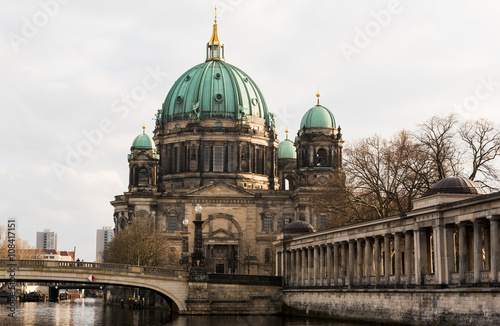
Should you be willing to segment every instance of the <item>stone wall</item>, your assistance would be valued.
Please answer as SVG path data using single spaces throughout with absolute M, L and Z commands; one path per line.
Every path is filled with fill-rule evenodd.
M 312 316 L 350 320 L 360 320 L 370 322 L 386 322 L 402 323 L 410 325 L 500 325 L 500 288 L 471 288 L 467 289 L 456 289 L 374 290 L 353 290 L 311 289 L 289 290 L 283 291 L 284 313 L 289 315 Z
M 189 282 L 189 289 L 188 300 L 186 300 L 187 314 L 259 314 L 267 315 L 280 314 L 282 310 L 282 294 L 281 277 L 271 277 L 247 275 L 219 275 L 215 274 L 215 276 L 209 275 L 209 280 L 206 282 Z

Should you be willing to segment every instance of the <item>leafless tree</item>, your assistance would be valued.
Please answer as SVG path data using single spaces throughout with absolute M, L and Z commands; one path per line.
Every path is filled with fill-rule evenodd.
M 112 241 L 108 244 L 103 254 L 104 262 L 161 267 L 176 267 L 178 263 L 179 259 L 177 250 L 170 249 L 167 239 L 158 229 L 154 227 L 154 223 L 151 218 L 136 218 L 123 230 L 116 234 Z
M 498 168 L 493 165 L 493 161 L 500 153 L 500 131 L 491 120 L 482 119 L 474 121 L 468 121 L 460 125 L 458 132 L 461 138 L 467 146 L 466 163 L 470 163 L 469 179 L 480 183 L 491 190 L 498 190 L 498 187 L 494 187 L 500 180 L 500 174 Z
M 28 241 L 22 239 L 17 237 L 9 239 L 8 234 L 8 228 L 4 225 L 0 225 L 0 259 L 9 259 L 9 245 L 15 244 L 15 259 L 40 259 L 43 255 L 42 250 L 36 248 L 30 245 Z
M 420 149 L 421 153 L 429 156 L 429 164 L 430 162 L 437 175 L 438 180 L 452 175 L 456 175 L 461 172 L 459 162 L 461 154 L 454 138 L 456 134 L 455 127 L 458 121 L 455 115 L 451 114 L 444 118 L 436 116 L 419 125 L 419 129 L 412 135 L 421 146 Z
M 250 242 L 245 240 L 241 240 L 239 246 L 238 254 L 239 262 L 239 266 L 241 266 L 243 273 L 250 274 L 259 267 L 259 262 L 257 254 L 257 248 L 254 244 Z

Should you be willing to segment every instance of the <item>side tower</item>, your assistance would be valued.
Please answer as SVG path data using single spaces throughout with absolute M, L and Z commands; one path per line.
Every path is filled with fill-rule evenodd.
M 280 189 L 285 190 L 295 190 L 297 185 L 296 160 L 297 158 L 296 149 L 293 142 L 288 138 L 288 129 L 286 129 L 286 139 L 278 144 L 278 173 L 279 179 Z
M 150 136 L 145 133 L 145 126 L 143 126 L 143 133 L 139 135 L 135 138 L 131 147 L 131 152 L 128 156 L 129 168 L 129 192 L 157 192 L 157 171 L 159 163 L 159 155 L 157 154 L 155 145 Z
M 344 182 L 344 173 L 342 167 L 342 147 L 343 143 L 340 126 L 337 127 L 335 119 L 330 110 L 320 104 L 320 92 L 317 93 L 317 104 L 306 112 L 301 121 L 300 128 L 295 141 L 295 145 L 297 149 L 297 169 L 298 183 L 295 195 L 297 219 L 306 221 L 317 228 L 321 226 L 326 217 L 319 212 L 315 212 L 310 201 L 315 192 L 319 191 L 327 185 Z

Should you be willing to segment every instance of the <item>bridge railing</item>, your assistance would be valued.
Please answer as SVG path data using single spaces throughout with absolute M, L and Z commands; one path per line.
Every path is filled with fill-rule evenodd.
M 59 267 L 71 269 L 83 269 L 107 271 L 126 272 L 143 273 L 176 277 L 185 276 L 185 271 L 179 270 L 155 267 L 141 266 L 121 264 L 107 263 L 84 262 L 64 261 L 42 260 L 16 260 L 12 261 L 8 260 L 0 260 L 0 267 L 4 266 L 29 267 L 40 268 L 38 267 L 49 268 L 59 268 Z

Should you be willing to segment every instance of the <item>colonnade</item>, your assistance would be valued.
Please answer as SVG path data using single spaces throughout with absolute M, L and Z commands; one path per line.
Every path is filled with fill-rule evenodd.
M 402 286 L 431 284 L 458 285 L 488 283 L 498 283 L 499 261 L 499 215 L 491 215 L 486 217 L 471 219 L 454 219 L 448 223 L 442 219 L 429 219 L 424 223 L 418 223 L 411 219 L 402 222 L 402 217 L 388 218 L 373 222 L 303 235 L 289 236 L 285 235 L 281 241 L 276 243 L 276 267 L 277 275 L 283 276 L 285 287 L 372 286 Z

